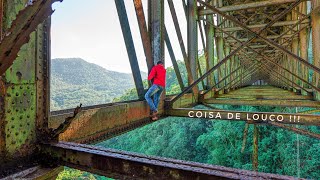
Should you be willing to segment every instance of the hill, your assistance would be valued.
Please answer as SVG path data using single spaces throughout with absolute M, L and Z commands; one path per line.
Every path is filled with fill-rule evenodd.
M 86 61 L 80 58 L 60 58 L 51 60 L 51 110 L 56 110 L 69 108 L 73 108 L 81 103 L 86 106 L 111 102 L 115 98 L 121 96 L 125 91 L 134 87 L 134 83 L 132 74 L 126 73 L 122 73 L 108 70 L 98 65 Z M 142 78 L 146 79 L 147 74 L 142 72 Z

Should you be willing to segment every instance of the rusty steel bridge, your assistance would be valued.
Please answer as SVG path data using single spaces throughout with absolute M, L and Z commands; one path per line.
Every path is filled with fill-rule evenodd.
M 183 0 L 178 3 L 184 9 L 187 26 L 187 42 L 183 42 L 183 36 L 173 0 L 148 0 L 148 6 L 144 8 L 141 0 L 133 0 L 146 61 L 149 71 L 157 61 L 165 59 L 164 54 L 166 47 L 170 55 L 166 60 L 171 60 L 182 92 L 172 96 L 163 96 L 160 111 L 162 117 L 173 116 L 227 120 L 232 121 L 246 121 L 248 126 L 254 126 L 253 154 L 252 159 L 253 171 L 244 170 L 165 158 L 149 156 L 111 149 L 101 149 L 87 144 L 107 139 L 150 123 L 148 104 L 144 100 L 144 89 L 124 1 L 115 0 L 118 15 L 139 99 L 132 101 L 107 104 L 50 112 L 50 17 L 53 12 L 51 5 L 59 0 L 0 0 L 0 35 L 1 39 L 0 48 L 0 151 L 0 178 L 54 179 L 61 170 L 62 165 L 114 178 L 130 179 L 292 179 L 293 177 L 258 172 L 258 126 L 263 125 L 275 126 L 309 137 L 320 139 L 320 134 L 298 128 L 293 125 L 320 126 L 320 116 L 315 114 L 320 111 L 320 0 Z M 210 104 L 297 107 L 310 107 L 311 110 L 295 114 L 263 112 L 239 112 L 213 108 Z M 175 31 L 181 51 L 174 52 L 166 27 L 164 13 L 165 3 L 169 3 L 166 12 L 171 14 Z M 181 52 L 188 76 L 188 85 L 184 85 L 175 57 Z M 206 67 L 205 71 L 199 67 L 198 46 L 200 42 L 204 48 Z M 208 110 L 193 108 L 199 104 L 207 106 Z M 312 48 L 312 61 L 309 60 L 308 48 Z

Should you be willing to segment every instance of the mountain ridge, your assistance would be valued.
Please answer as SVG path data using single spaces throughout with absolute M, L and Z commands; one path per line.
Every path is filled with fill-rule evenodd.
M 56 58 L 51 60 L 51 110 L 56 110 L 75 107 L 81 103 L 86 106 L 111 102 L 115 98 L 121 96 L 125 91 L 134 87 L 134 82 L 132 74 L 119 72 L 108 70 L 96 64 L 88 62 L 81 58 Z M 142 79 L 146 79 L 147 74 L 141 71 Z

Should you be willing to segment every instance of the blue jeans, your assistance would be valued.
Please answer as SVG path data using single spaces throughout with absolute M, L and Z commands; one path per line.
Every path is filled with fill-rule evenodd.
M 145 96 L 145 98 L 150 107 L 151 112 L 159 111 L 158 110 L 158 106 L 161 94 L 163 90 L 163 87 L 159 86 L 160 85 L 153 84 L 146 93 Z M 151 97 L 153 96 L 153 101 Z

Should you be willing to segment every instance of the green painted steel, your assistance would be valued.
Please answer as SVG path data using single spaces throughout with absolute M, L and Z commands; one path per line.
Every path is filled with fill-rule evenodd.
M 2 111 L 4 114 L 1 119 L 4 123 L 1 130 L 5 136 L 3 137 L 4 143 L 0 144 L 2 151 L 0 155 L 4 156 L 8 159 L 19 158 L 32 154 L 36 148 L 35 144 L 36 140 L 36 99 L 37 95 L 36 86 L 36 78 L 35 74 L 37 57 L 36 56 L 36 33 L 32 33 L 30 37 L 30 41 L 22 47 L 19 53 L 19 57 L 15 60 L 13 65 L 8 69 L 2 79 L 4 85 L 3 94 L 4 105 Z M 4 29 L 8 29 L 19 11 L 25 7 L 27 0 L 14 0 L 14 3 L 5 2 L 4 13 Z

